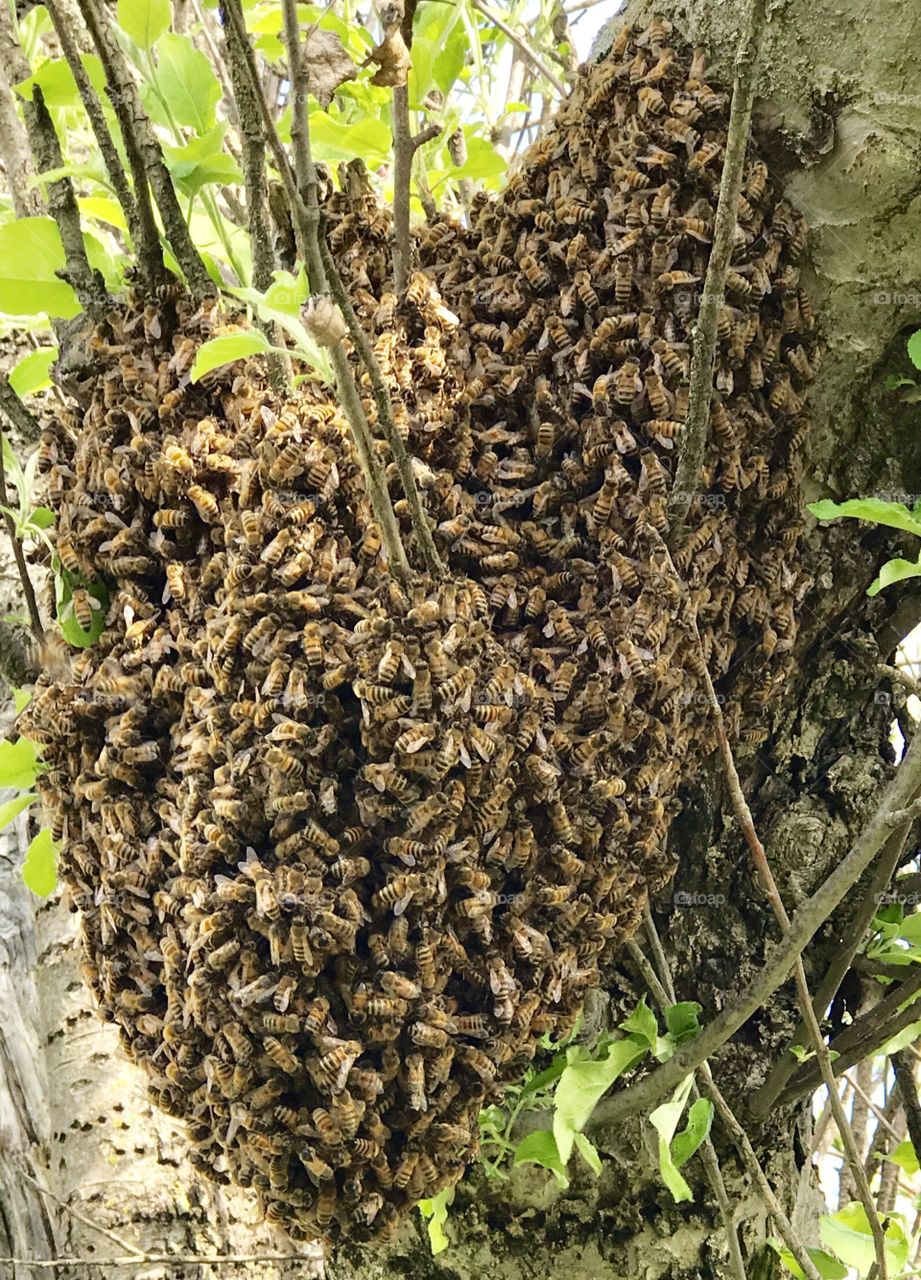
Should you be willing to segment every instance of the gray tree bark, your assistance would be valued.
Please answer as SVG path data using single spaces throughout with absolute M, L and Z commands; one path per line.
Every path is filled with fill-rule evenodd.
M 921 493 L 919 411 L 883 389 L 884 373 L 907 372 L 903 337 L 921 318 L 921 243 L 916 230 L 921 178 L 917 121 L 921 67 L 912 6 L 881 0 L 870 12 L 857 0 L 791 0 L 768 13 L 757 114 L 775 166 L 811 225 L 806 282 L 829 347 L 814 392 L 808 497 Z M 59 902 L 38 909 L 18 881 L 16 840 L 0 851 L 0 1254 L 29 1258 L 122 1256 L 127 1250 L 62 1207 L 62 1201 L 146 1253 L 247 1254 L 294 1251 L 257 1221 L 253 1200 L 202 1181 L 188 1161 L 183 1136 L 166 1117 L 151 1112 L 135 1070 L 87 1005 L 71 919 Z M 895 552 L 895 535 L 850 526 L 812 530 L 804 552 L 814 585 L 801 610 L 798 677 L 766 714 L 771 734 L 761 748 L 740 761 L 745 788 L 789 910 L 811 891 L 843 853 L 894 768 L 888 728 L 903 699 L 876 670 L 921 615 L 921 591 L 909 585 L 868 601 L 865 592 L 882 559 Z M 695 1202 L 676 1207 L 661 1184 L 648 1124 L 637 1117 L 598 1139 L 605 1161 L 600 1179 L 579 1168 L 567 1192 L 542 1173 L 528 1168 L 497 1184 L 474 1172 L 460 1187 L 449 1220 L 450 1251 L 433 1260 L 419 1219 L 407 1223 L 395 1244 L 371 1254 L 344 1246 L 326 1265 L 335 1280 L 486 1276 L 500 1280 L 667 1280 L 728 1275 L 722 1227 L 697 1162 L 687 1168 Z M 704 1020 L 720 1010 L 732 988 L 759 968 L 775 926 L 751 875 L 715 763 L 708 778 L 689 795 L 671 836 L 680 869 L 655 909 L 679 998 L 700 1000 Z M 777 1109 L 750 1133 L 776 1189 L 807 1243 L 816 1243 L 819 1201 L 810 1159 L 811 1122 L 807 1105 Z M 740 1112 L 784 1050 L 798 1021 L 793 988 L 784 988 L 713 1062 L 718 1083 Z M 689 41 L 707 45 L 718 78 L 729 80 L 745 9 L 711 0 L 633 5 L 631 17 L 663 9 Z M 771 1226 L 717 1126 L 713 1134 L 754 1280 L 776 1274 L 776 1262 L 764 1243 Z M 804 957 L 811 980 L 820 977 L 848 929 L 859 886 Z M 202 1276 L 209 1268 L 138 1262 L 120 1270 L 82 1266 L 57 1275 Z M 631 1008 L 644 989 L 625 961 L 609 976 L 613 1017 Z M 308 1263 L 263 1262 L 210 1268 L 211 1275 L 302 1276 Z M 14 1280 L 50 1274 L 22 1265 Z

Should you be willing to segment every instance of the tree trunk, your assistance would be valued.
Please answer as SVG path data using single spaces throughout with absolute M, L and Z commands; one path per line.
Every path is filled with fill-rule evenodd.
M 883 0 L 869 17 L 857 0 L 792 0 L 766 24 L 758 112 L 775 168 L 810 224 L 806 279 L 828 348 L 814 393 L 806 496 L 915 495 L 921 488 L 916 409 L 883 390 L 883 374 L 904 371 L 903 328 L 917 323 L 921 301 L 909 283 L 921 277 L 914 202 L 921 191 L 921 167 L 912 137 L 918 99 L 901 88 L 921 82 L 911 6 Z M 71 919 L 58 902 L 33 913 L 8 839 L 0 854 L 0 1240 L 0 1253 L 20 1257 L 116 1258 L 131 1251 L 62 1208 L 61 1201 L 146 1253 L 294 1253 L 292 1247 L 258 1222 L 251 1197 L 204 1182 L 188 1162 L 182 1133 L 146 1102 L 140 1076 L 88 1007 Z M 882 556 L 895 553 L 895 534 L 813 527 L 801 553 L 814 585 L 800 608 L 797 676 L 765 712 L 768 740 L 740 763 L 745 789 L 788 909 L 793 909 L 840 859 L 894 768 L 888 729 L 904 698 L 876 670 L 921 614 L 921 591 L 908 585 L 871 600 L 864 595 Z M 574 1161 L 574 1182 L 565 1192 L 544 1171 L 518 1169 L 507 1183 L 488 1182 L 478 1170 L 461 1183 L 449 1219 L 450 1251 L 433 1260 L 418 1216 L 404 1226 L 395 1244 L 373 1252 L 344 1246 L 326 1265 L 335 1280 L 487 1276 L 501 1280 L 605 1280 L 728 1275 L 722 1226 L 697 1161 L 684 1170 L 696 1193 L 692 1204 L 675 1205 L 661 1183 L 651 1127 L 639 1116 L 597 1139 L 606 1162 L 599 1179 Z M 750 871 L 715 765 L 689 794 L 670 837 L 679 862 L 676 878 L 654 906 L 679 998 L 699 1000 L 704 1022 L 720 1010 L 732 989 L 759 968 L 776 927 Z M 808 1244 L 815 1240 L 820 1199 L 810 1161 L 810 1108 L 802 1102 L 748 1122 L 750 1135 L 776 1190 Z M 793 986 L 783 988 L 714 1060 L 714 1074 L 731 1104 L 740 1112 L 790 1042 L 798 1020 Z M 680 0 L 668 14 L 678 29 L 709 49 L 715 77 L 728 82 L 740 36 L 741 10 L 710 0 Z M 753 1278 L 776 1273 L 765 1213 L 717 1126 L 713 1134 Z M 822 977 L 860 899 L 859 885 L 804 956 L 810 980 Z M 645 989 L 625 960 L 609 977 L 613 1016 L 631 1009 Z M 73 1267 L 72 1275 L 201 1276 L 206 1269 L 149 1263 L 117 1271 Z M 268 1277 L 305 1273 L 302 1263 L 262 1262 L 231 1271 Z M 23 1266 L 15 1280 L 49 1273 Z M 637 6 L 630 12 L 644 16 L 660 6 Z

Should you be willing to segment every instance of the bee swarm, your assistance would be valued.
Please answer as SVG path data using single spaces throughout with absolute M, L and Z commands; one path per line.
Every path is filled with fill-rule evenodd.
M 687 402 L 689 345 L 712 234 L 728 108 L 656 22 L 642 34 L 625 29 L 606 60 L 586 69 L 546 137 L 530 149 L 501 199 L 479 201 L 471 229 L 440 221 L 422 236 L 422 266 L 401 300 L 389 293 L 388 222 L 365 193 L 344 189 L 329 200 L 333 245 L 390 385 L 397 425 L 408 440 L 449 577 L 403 587 L 387 574 L 347 427 L 329 391 L 309 381 L 282 403 L 256 360 L 188 380 L 198 344 L 228 326 L 211 303 L 196 310 L 181 294 L 119 307 L 89 342 L 94 369 L 78 393 L 78 410 L 47 430 L 42 447 L 64 568 L 111 591 L 103 636 L 35 694 L 23 729 L 45 746 L 44 802 L 65 845 L 60 871 L 82 912 L 86 971 L 104 1014 L 116 1022 L 158 1105 L 188 1121 L 197 1163 L 211 1176 L 256 1187 L 270 1217 L 296 1237 L 387 1238 L 409 1206 L 457 1179 L 476 1152 L 478 1110 L 524 1073 L 543 1035 L 571 1029 L 588 987 L 674 868 L 664 844 L 678 789 L 714 744 L 685 613 L 693 607 L 736 740 L 758 740 L 746 717 L 766 704 L 790 667 L 802 581 L 797 566 L 802 398 L 815 358 L 811 312 L 797 285 L 802 220 L 774 193 L 763 162 L 750 156 L 719 340 L 712 434 L 699 496 L 673 554 L 689 593 L 685 601 L 663 555 L 667 497 Z M 86 622 L 93 602 L 78 588 L 74 606 Z

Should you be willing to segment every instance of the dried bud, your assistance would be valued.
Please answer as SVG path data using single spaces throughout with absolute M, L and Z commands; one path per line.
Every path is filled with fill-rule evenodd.
M 464 134 L 462 129 L 458 127 L 449 137 L 447 141 L 448 150 L 452 161 L 456 166 L 461 167 L 467 162 L 467 149 Z
M 347 335 L 347 326 L 337 305 L 329 295 L 315 295 L 309 299 L 303 310 L 302 317 L 305 327 L 312 338 L 322 347 L 332 347 Z

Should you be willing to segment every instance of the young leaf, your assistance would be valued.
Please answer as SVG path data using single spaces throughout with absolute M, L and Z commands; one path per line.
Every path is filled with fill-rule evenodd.
M 221 95 L 220 85 L 207 57 L 194 46 L 188 37 L 175 34 L 164 35 L 158 47 L 158 69 L 157 82 L 161 94 L 168 103 L 172 116 L 178 123 L 195 129 L 198 134 L 205 134 L 215 124 L 215 107 Z
M 32 840 L 28 848 L 22 871 L 23 879 L 29 889 L 41 897 L 47 897 L 53 892 L 57 884 L 56 861 L 57 852 L 50 828 L 45 828 Z
M 204 343 L 198 350 L 190 372 L 191 382 L 197 382 L 206 374 L 217 367 L 231 363 L 250 355 L 265 352 L 270 349 L 270 342 L 260 330 L 252 329 L 219 336 Z
M 693 1083 L 693 1075 L 689 1074 L 677 1087 L 671 1099 L 650 1113 L 650 1121 L 659 1135 L 659 1151 L 660 1169 L 665 1183 L 676 1202 L 688 1201 L 693 1198 L 690 1187 L 678 1171 L 672 1156 L 671 1145 Z
M 915 367 L 921 369 L 921 329 L 912 334 L 908 341 L 907 348 L 908 354 L 911 361 Z
M 57 346 L 41 347 L 31 352 L 18 361 L 11 371 L 9 377 L 10 386 L 21 399 L 49 387 L 51 383 L 49 372 L 58 354 Z
M 554 1097 L 555 1106 L 553 1125 L 553 1133 L 563 1166 L 570 1158 L 576 1133 L 581 1132 L 599 1100 L 619 1076 L 638 1063 L 648 1050 L 648 1045 L 637 1037 L 629 1036 L 611 1043 L 604 1058 L 594 1060 L 579 1057 L 582 1051 L 577 1048 L 568 1050 L 569 1059 L 557 1085 Z
M 806 1251 L 823 1280 L 845 1280 L 849 1273 L 847 1267 L 823 1250 L 806 1246 Z M 805 1280 L 805 1275 L 791 1252 L 774 1236 L 767 1241 L 777 1254 L 784 1266 L 799 1280 Z
M 600 1176 L 602 1169 L 601 1160 L 597 1150 L 585 1135 L 581 1133 L 577 1133 L 574 1138 L 575 1146 L 585 1160 L 596 1176 Z
M 699 1098 L 692 1105 L 689 1111 L 687 1124 L 683 1130 L 675 1136 L 671 1144 L 671 1155 L 675 1167 L 680 1169 L 697 1150 L 709 1135 L 713 1117 L 713 1105 L 708 1099 Z
M 890 1151 L 884 1158 L 897 1164 L 907 1174 L 913 1178 L 919 1171 L 919 1162 L 912 1143 L 910 1139 L 906 1139 Z
M 900 581 L 917 576 L 921 576 L 921 557 L 916 563 L 900 558 L 894 558 L 883 565 L 878 576 L 868 589 L 867 594 L 874 597 L 884 588 Z
M 568 1187 L 569 1181 L 566 1171 L 566 1164 L 559 1151 L 553 1134 L 545 1130 L 539 1130 L 527 1135 L 518 1145 L 515 1151 L 513 1163 L 519 1165 L 533 1163 L 550 1170 L 554 1175 L 560 1187 L 564 1189 Z
M 449 1241 L 444 1231 L 444 1225 L 447 1221 L 448 1207 L 454 1200 L 455 1188 L 451 1186 L 445 1188 L 435 1197 L 419 1201 L 418 1207 L 426 1223 L 432 1255 L 434 1256 L 444 1251 L 449 1246 Z
M 14 742 L 7 740 L 0 742 L 0 788 L 8 787 L 18 791 L 30 789 L 34 786 L 40 764 L 37 745 L 25 737 L 20 737 Z
M 921 523 L 904 504 L 870 498 L 860 498 L 838 503 L 828 499 L 806 505 L 811 514 L 822 520 L 833 520 L 844 517 L 856 518 L 905 531 L 921 536 Z
M 633 1033 L 645 1042 L 650 1052 L 655 1052 L 658 1039 L 658 1029 L 655 1014 L 647 1004 L 644 996 L 633 1012 L 623 1022 L 621 1026 L 624 1031 Z
M 53 318 L 69 319 L 81 312 L 80 304 L 71 286 L 57 277 L 56 272 L 66 267 L 65 255 L 58 227 L 50 217 L 25 217 L 0 225 L 0 311 L 16 316 L 35 315 L 44 312 Z
M 684 1001 L 668 1007 L 664 1013 L 667 1030 L 678 1047 L 698 1034 L 700 1030 L 699 1015 L 703 1007 L 699 1003 L 692 1001 Z
M 31 691 L 15 687 L 12 691 L 14 699 L 14 707 L 17 717 L 31 700 L 32 696 Z
M 820 1221 L 820 1233 L 823 1244 L 845 1264 L 855 1269 L 861 1277 L 866 1275 L 875 1263 L 874 1243 L 863 1205 L 853 1201 L 835 1214 L 823 1216 Z M 885 1232 L 885 1251 L 890 1273 L 896 1276 L 905 1264 L 909 1250 L 909 1242 L 899 1221 L 894 1217 L 890 1217 Z
M 30 791 L 17 796 L 0 806 L 0 829 L 4 828 L 16 818 L 20 812 L 29 806 L 37 797 L 35 792 Z
M 118 0 L 117 11 L 118 25 L 141 50 L 149 50 L 169 28 L 171 19 L 171 8 L 169 0 Z

